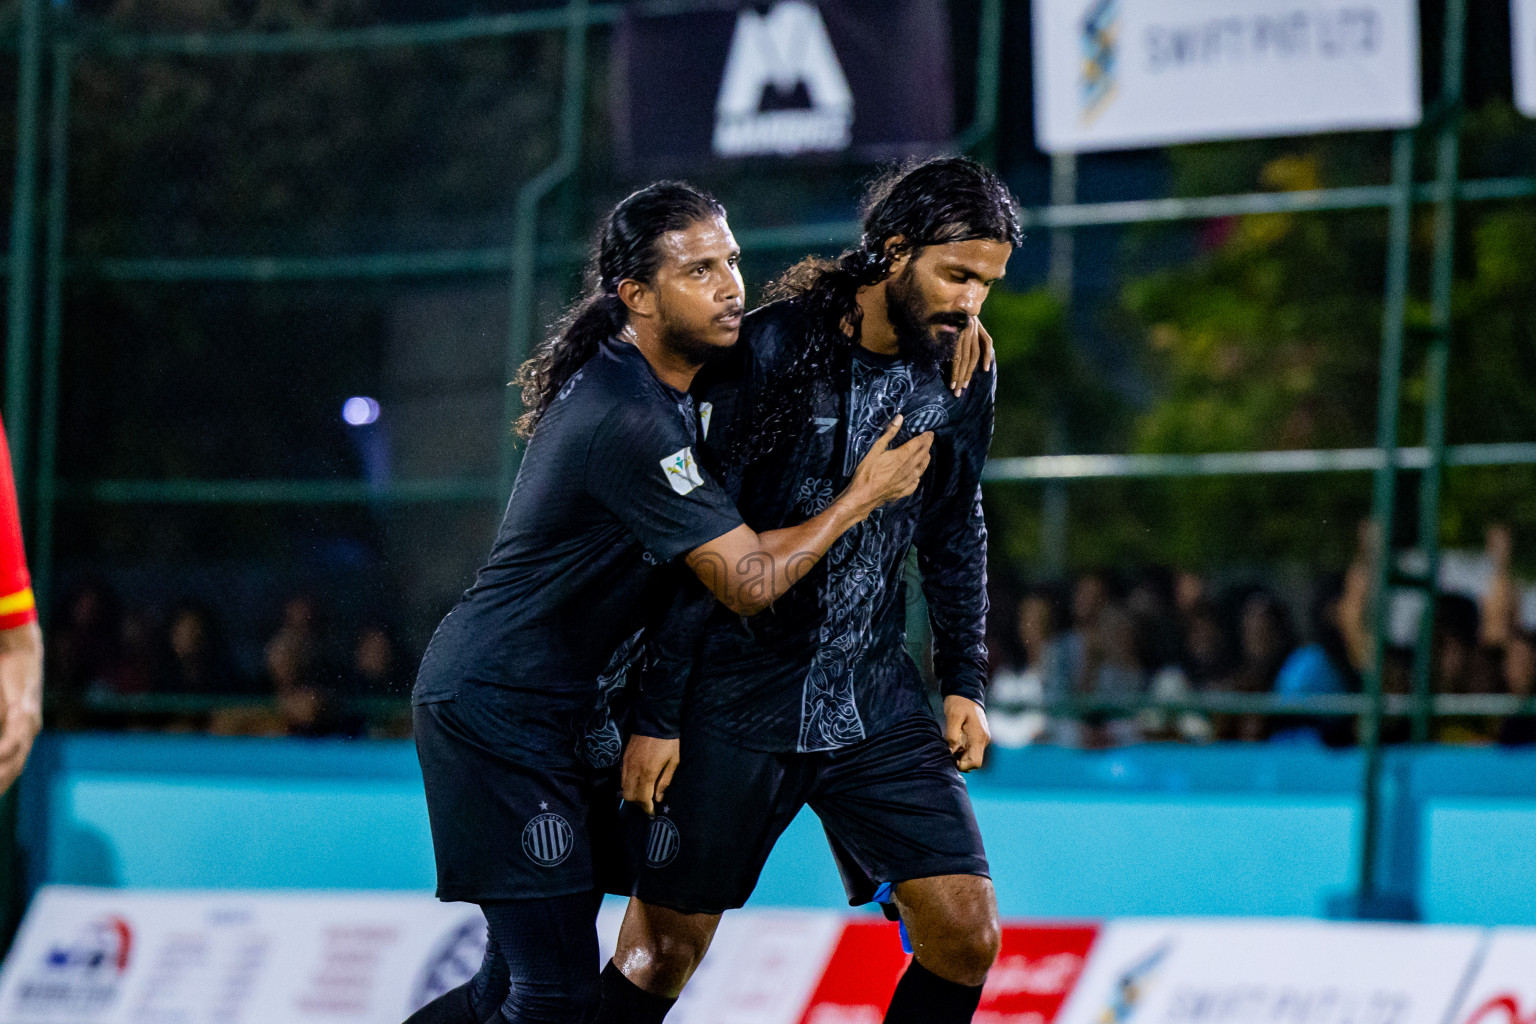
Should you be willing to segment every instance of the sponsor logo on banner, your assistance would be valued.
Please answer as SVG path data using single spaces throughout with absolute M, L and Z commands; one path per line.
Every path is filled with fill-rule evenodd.
M 1443 1024 L 1481 938 L 1477 929 L 1353 924 L 1291 920 L 1176 920 L 1118 920 L 1106 926 L 1058 1020 L 1059 1024 L 1247 1024 L 1264 1021 L 1292 1024 Z
M 42 1019 L 58 1016 L 89 1017 L 102 1014 L 116 1002 L 124 975 L 128 969 L 134 941 L 133 928 L 126 918 L 113 914 L 107 914 L 90 921 L 61 940 L 50 942 L 30 973 L 19 980 L 14 1006 L 19 1014 Z
M 1046 927 L 1004 926 L 999 958 L 990 972 L 974 1020 L 978 1024 L 1051 1024 L 1075 984 L 1098 929 L 1092 926 Z M 879 1024 L 909 958 L 902 952 L 895 925 L 881 921 L 848 923 L 803 1017 L 800 1024 Z
M 1081 34 L 1083 69 L 1082 94 L 1082 118 L 1085 122 L 1091 120 L 1109 100 L 1115 89 L 1119 29 L 1119 0 L 1094 0 L 1082 19 Z
M 1143 1003 L 1155 978 L 1157 970 L 1166 959 L 1173 945 L 1171 940 L 1157 944 L 1148 954 L 1137 957 L 1128 968 L 1121 973 L 1115 984 L 1109 1004 L 1098 1017 L 1102 1024 L 1124 1024 L 1129 1021 Z
M 1536 928 L 1504 928 L 1493 932 L 1453 1024 L 1536 1024 Z
M 46 887 L 35 896 L 0 973 L 0 1022 L 7 1024 L 153 1024 L 231 1022 L 245 1024 L 398 1024 L 442 989 L 460 984 L 478 968 L 484 941 L 484 921 L 475 909 L 440 903 L 427 894 L 370 893 L 164 892 Z
M 1049 152 L 1071 152 L 1159 145 L 1202 140 L 1410 126 L 1420 119 L 1417 3 L 1411 0 L 1067 0 L 1040 0 L 1033 4 L 1037 141 Z
M 718 156 L 784 155 L 843 150 L 850 146 L 853 115 L 853 95 L 817 6 L 804 0 L 779 0 L 762 13 L 748 5 L 738 15 L 717 102 L 713 149 Z

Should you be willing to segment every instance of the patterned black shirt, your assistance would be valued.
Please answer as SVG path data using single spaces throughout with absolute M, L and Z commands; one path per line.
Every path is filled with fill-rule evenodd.
M 934 634 L 934 661 L 942 691 L 982 702 L 986 680 L 986 533 L 980 502 L 980 479 L 992 435 L 994 376 L 980 371 L 960 399 L 949 392 L 942 374 L 848 344 L 840 348 L 838 371 L 819 389 L 804 428 L 743 470 L 724 469 L 721 481 L 750 526 L 761 532 L 796 524 L 826 508 L 897 412 L 905 419 L 898 442 L 930 429 L 935 435 L 931 464 L 916 494 L 880 509 L 841 537 L 820 562 L 768 610 L 746 619 L 715 603 L 701 587 L 687 585 L 652 641 L 653 664 L 645 677 L 635 719 L 637 732 L 674 737 L 684 721 L 752 749 L 777 752 L 834 750 L 874 735 L 928 704 L 925 688 L 905 645 L 907 556 L 914 546 Z M 775 379 L 809 330 L 817 330 L 792 299 L 759 309 L 745 319 L 735 357 L 725 371 L 711 373 L 694 387 L 709 431 L 702 444 L 706 464 L 720 465 L 735 430 L 755 429 L 744 413 L 756 389 Z

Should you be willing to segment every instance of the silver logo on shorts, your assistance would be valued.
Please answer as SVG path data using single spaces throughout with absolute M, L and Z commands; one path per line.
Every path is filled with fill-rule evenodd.
M 522 832 L 522 846 L 528 857 L 540 866 L 551 867 L 562 863 L 569 855 L 574 845 L 574 832 L 570 824 L 560 815 L 552 813 L 543 813 L 530 820 Z
M 676 857 L 680 849 L 680 833 L 675 824 L 665 817 L 657 816 L 652 820 L 647 841 L 646 858 L 647 865 L 654 868 L 664 867 Z

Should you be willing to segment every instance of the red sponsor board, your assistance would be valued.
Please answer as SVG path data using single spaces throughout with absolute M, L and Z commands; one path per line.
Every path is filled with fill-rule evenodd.
M 989 976 L 974 1024 L 1050 1024 L 1075 983 L 1099 928 L 1088 926 L 1004 926 L 1000 956 Z M 847 924 L 799 1024 L 879 1024 L 908 958 L 901 950 L 896 925 L 876 921 Z

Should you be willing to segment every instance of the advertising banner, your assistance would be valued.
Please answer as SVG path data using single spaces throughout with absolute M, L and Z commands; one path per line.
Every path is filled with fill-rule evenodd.
M 950 139 L 953 119 L 947 4 L 939 0 L 778 0 L 770 3 L 742 3 L 737 7 L 657 16 L 632 8 L 622 21 L 616 39 L 619 96 L 614 106 L 621 153 L 631 165 L 652 169 L 685 168 L 702 160 L 837 154 L 876 160 L 934 149 Z
M 1514 68 L 1514 94 L 1517 107 L 1528 117 L 1536 117 L 1536 0 L 1511 0 L 1511 21 Z
M 1111 922 L 1102 930 L 1076 987 L 1057 1019 L 1059 1024 L 1253 1024 L 1284 1021 L 1288 1024 L 1442 1024 L 1466 975 L 1482 934 L 1478 929 L 1279 920 L 1128 919 Z
M 1205 140 L 1410 126 L 1420 119 L 1418 8 L 1416 0 L 1033 0 L 1036 135 L 1040 148 L 1053 153 L 1144 147 Z
M 1080 926 L 1004 926 L 1000 956 L 988 977 L 974 1021 L 978 1024 L 1051 1024 L 1077 980 L 1098 930 L 1094 925 Z M 909 957 L 901 951 L 893 924 L 879 920 L 847 924 L 799 1024 L 879 1024 Z
M 49 887 L 37 895 L 0 973 L 0 1020 L 7 1024 L 174 1024 L 196 1021 L 239 1021 L 243 1024 L 398 1023 L 424 1003 L 468 979 L 478 968 L 485 944 L 484 920 L 475 906 L 443 904 L 423 895 L 304 893 L 164 893 Z
M 1456 1015 L 1450 1024 L 1527 1024 L 1536 1019 L 1536 929 L 1496 929 L 1489 939 L 1479 966 Z

